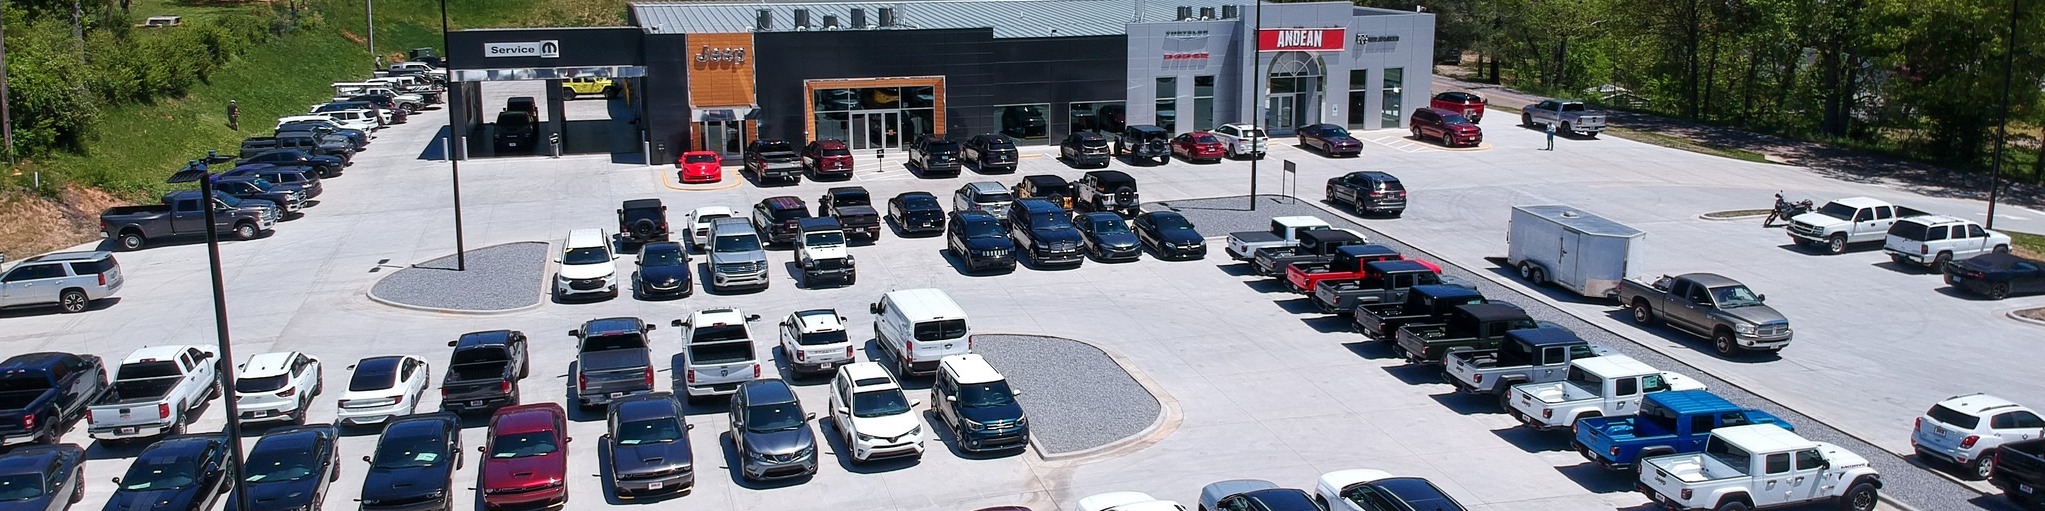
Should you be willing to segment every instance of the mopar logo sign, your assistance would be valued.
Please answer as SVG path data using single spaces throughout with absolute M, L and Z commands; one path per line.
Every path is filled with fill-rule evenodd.
M 524 42 L 484 43 L 484 57 L 524 57 L 557 58 L 559 54 L 559 44 L 557 40 L 542 40 L 544 41 Z

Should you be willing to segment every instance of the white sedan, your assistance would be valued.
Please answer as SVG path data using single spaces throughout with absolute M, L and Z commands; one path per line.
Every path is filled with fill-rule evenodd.
M 734 217 L 736 213 L 732 208 L 721 206 L 703 206 L 695 209 L 689 213 L 688 218 L 689 229 L 685 234 L 688 245 L 700 250 L 708 250 L 712 222 L 717 219 Z
M 323 368 L 317 359 L 299 352 L 289 351 L 257 354 L 251 357 L 237 372 L 234 384 L 235 396 L 241 422 L 283 420 L 303 424 L 313 397 L 323 391 Z
M 912 410 L 921 401 L 910 400 L 889 373 L 877 362 L 861 362 L 840 367 L 833 381 L 830 402 L 833 420 L 846 445 L 852 447 L 851 460 L 856 463 L 885 457 L 908 456 L 921 457 L 924 451 L 920 416 Z
M 354 425 L 380 424 L 394 417 L 412 414 L 418 409 L 430 379 L 430 370 L 426 361 L 416 357 L 405 355 L 365 358 L 350 368 L 355 372 L 350 380 L 348 390 L 339 398 L 337 415 L 339 424 Z

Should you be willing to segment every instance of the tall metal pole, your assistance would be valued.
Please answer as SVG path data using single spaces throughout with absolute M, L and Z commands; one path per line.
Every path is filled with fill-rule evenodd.
M 11 109 L 9 105 L 9 95 L 7 87 L 6 56 L 4 41 L 4 16 L 0 16 L 0 136 L 4 136 L 9 165 L 15 165 L 15 148 L 11 126 Z
M 238 403 L 233 394 L 235 376 L 223 282 L 215 209 L 212 203 L 215 192 L 213 177 L 206 168 L 211 162 L 199 164 L 198 170 L 205 173 L 200 179 L 204 220 L 209 262 L 217 340 L 216 383 L 222 391 L 223 408 L 227 419 L 225 429 L 229 442 L 233 470 L 229 474 L 233 479 L 232 497 L 237 509 L 246 510 L 250 508 L 245 485 L 245 468 L 242 444 L 243 436 L 239 421 Z
M 2001 94 L 2001 106 L 1999 110 L 1999 121 L 1998 136 L 1993 155 L 1990 190 L 1985 228 L 1993 229 L 1996 205 L 2001 187 L 2000 176 L 2008 134 L 2007 129 L 2008 115 L 2010 108 L 2010 94 L 2012 85 L 2018 21 L 2020 15 L 2019 6 L 2020 0 L 2012 0 L 2010 15 L 2009 30 L 2006 35 L 2005 76 Z
M 365 14 L 367 29 L 367 41 L 369 53 L 371 53 L 373 58 L 378 55 L 376 51 L 373 15 L 373 0 L 365 0 Z
M 443 149 L 450 162 L 457 256 L 457 271 L 466 271 L 466 255 L 465 255 L 459 172 L 459 157 L 456 148 L 463 147 L 462 124 L 456 121 L 455 112 L 458 109 L 466 110 L 467 99 L 465 95 L 462 106 L 451 104 L 447 106 L 450 133 L 453 144 Z M 451 47 L 448 42 L 449 26 L 446 0 L 440 0 L 443 35 L 443 50 L 451 55 Z M 448 62 L 443 59 L 443 67 Z M 458 82 L 452 85 L 460 86 Z
M 1258 0 L 1254 9 L 1255 26 L 1251 36 L 1252 44 L 1251 58 L 1253 75 L 1249 83 L 1253 105 L 1253 117 L 1250 125 L 1260 126 L 1269 146 L 1271 126 L 1263 125 L 1262 106 L 1264 102 L 1264 77 L 1261 71 L 1261 29 L 1262 25 L 1261 10 L 1264 0 Z M 1249 196 L 1249 209 L 1253 211 L 1257 210 L 1257 189 L 1258 163 L 1262 156 L 1254 153 L 1254 138 L 1252 145 L 1251 177 Z

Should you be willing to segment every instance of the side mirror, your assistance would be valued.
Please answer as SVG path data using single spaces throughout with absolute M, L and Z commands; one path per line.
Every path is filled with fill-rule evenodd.
M 623 213 L 623 209 L 618 209 L 616 210 L 617 214 L 622 215 Z
M 872 314 L 877 314 L 881 313 L 881 306 L 877 303 L 871 303 L 869 308 Z
M 848 320 L 843 316 L 842 315 L 838 316 L 837 315 L 838 320 L 842 323 Z
M 1766 296 L 1765 294 L 1761 294 L 1757 296 L 1757 301 L 1764 302 L 1766 301 Z
M 653 331 L 657 329 L 657 325 L 651 324 L 642 325 L 644 326 L 642 332 L 648 332 Z
M 757 321 L 761 319 L 761 316 L 757 314 L 751 314 L 746 316 L 746 321 Z
M 678 328 L 684 327 L 688 326 L 688 322 L 684 320 L 680 319 L 676 319 L 671 321 L 671 326 Z
M 849 408 L 842 406 L 837 408 L 836 409 L 836 413 L 841 414 L 845 414 L 849 415 Z
M 813 412 L 808 412 L 805 417 L 805 421 L 811 421 L 816 419 L 816 414 Z
M 111 479 L 111 483 L 112 482 L 116 484 L 119 484 L 121 480 L 119 477 L 115 477 Z
M 450 347 L 454 347 L 456 346 L 458 341 L 448 341 L 447 345 Z
M 783 320 L 778 323 L 780 327 L 788 327 L 791 323 L 787 320 Z
M 580 337 L 581 333 L 579 329 L 573 329 L 568 332 L 568 335 L 572 337 Z
M 361 458 L 363 462 L 367 463 L 371 463 L 373 459 L 369 456 L 366 455 Z
M 945 396 L 946 401 L 954 403 L 958 401 L 956 396 Z
M 552 262 L 558 264 L 562 263 L 562 258 L 557 256 L 552 258 L 551 259 Z
M 564 443 L 568 443 L 573 441 L 573 437 L 564 437 L 563 441 Z
M 695 424 L 686 424 L 685 426 L 685 430 L 693 430 L 695 426 Z
M 1023 393 L 1019 390 L 1015 389 L 1011 389 L 1011 397 L 1020 397 Z
M 922 400 L 918 399 L 912 399 L 909 404 L 912 407 L 919 406 L 922 404 Z
M 476 450 L 480 453 L 487 453 L 487 450 L 485 446 L 477 446 Z

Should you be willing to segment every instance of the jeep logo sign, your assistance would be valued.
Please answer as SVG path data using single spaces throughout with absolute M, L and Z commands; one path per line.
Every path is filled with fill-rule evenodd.
M 559 45 L 558 40 L 542 40 L 544 41 L 524 42 L 484 43 L 484 57 L 524 57 L 559 58 Z
M 1289 28 L 1287 29 L 1262 29 L 1259 33 L 1259 52 L 1296 51 L 1342 51 L 1347 41 L 1344 35 L 1345 28 Z

